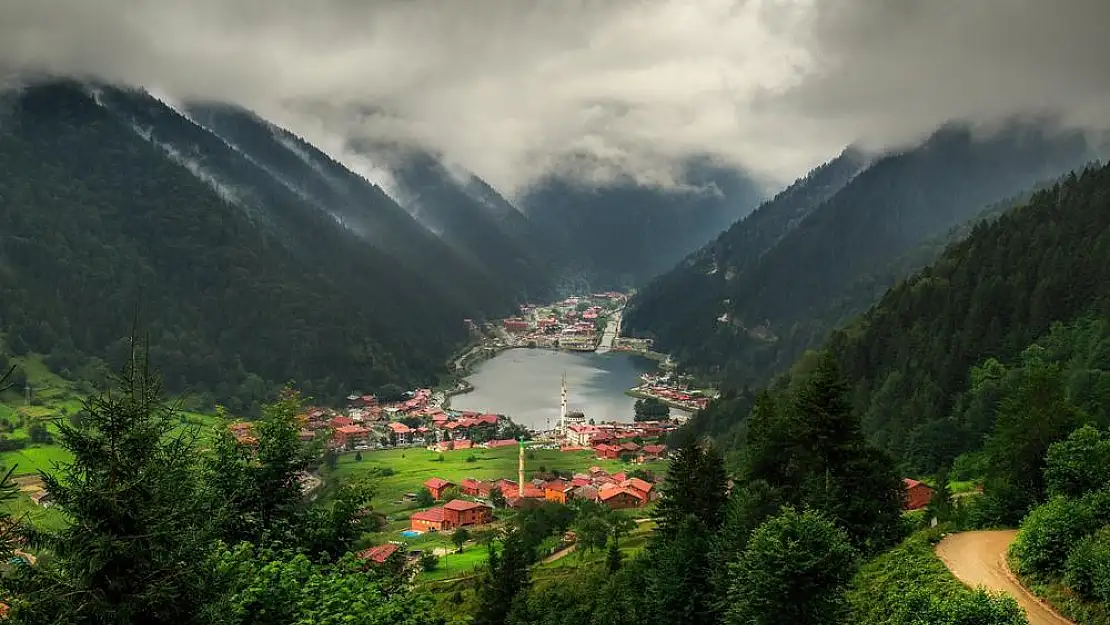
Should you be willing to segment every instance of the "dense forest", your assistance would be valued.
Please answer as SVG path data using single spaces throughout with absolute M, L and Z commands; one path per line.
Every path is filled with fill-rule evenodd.
M 135 323 L 151 334 L 152 357 L 162 368 L 171 393 L 193 392 L 204 405 L 218 400 L 245 412 L 289 379 L 322 400 L 391 383 L 434 383 L 450 353 L 468 337 L 464 319 L 503 315 L 543 282 L 497 277 L 454 252 L 375 187 L 300 143 L 286 149 L 294 138 L 244 113 L 239 119 L 243 146 L 232 145 L 143 93 L 54 82 L 4 96 L 0 129 L 0 232 L 2 349 L 12 355 L 41 352 L 52 369 L 70 378 L 102 382 L 127 348 L 123 338 Z
M 762 210 L 742 221 L 710 249 L 695 255 L 695 273 L 704 273 L 707 261 L 717 273 L 709 277 L 692 277 L 690 269 L 676 268 L 676 277 L 665 276 L 632 302 L 628 328 L 646 336 L 653 336 L 661 350 L 671 352 L 688 368 L 735 388 L 766 383 L 772 375 L 786 370 L 806 349 L 818 347 L 839 324 L 864 311 L 893 284 L 935 257 L 920 252 L 940 252 L 941 245 L 919 246 L 974 217 L 990 205 L 1085 164 L 1094 154 L 1082 133 L 1063 133 L 1041 122 L 1015 122 L 991 136 L 980 136 L 971 128 L 955 125 L 944 128 L 918 147 L 879 158 L 856 176 L 850 162 L 834 161 L 797 184 L 798 189 L 769 203 L 763 210 L 787 214 L 802 210 L 828 190 L 835 192 L 782 235 L 782 218 L 756 221 Z M 751 252 L 732 240 L 774 240 L 774 245 Z M 702 293 L 688 298 L 687 282 L 694 282 Z M 766 227 L 770 234 L 756 233 Z

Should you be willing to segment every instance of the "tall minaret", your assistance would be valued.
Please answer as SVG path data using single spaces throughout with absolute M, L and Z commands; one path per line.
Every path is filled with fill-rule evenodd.
M 519 451 L 518 470 L 518 497 L 523 497 L 525 487 L 524 476 L 524 463 L 525 457 L 523 441 L 521 438 L 518 442 Z
M 567 424 L 567 416 L 568 402 L 566 378 L 565 371 L 562 378 L 561 393 L 561 400 L 559 426 L 559 433 L 561 436 L 566 437 L 568 433 Z

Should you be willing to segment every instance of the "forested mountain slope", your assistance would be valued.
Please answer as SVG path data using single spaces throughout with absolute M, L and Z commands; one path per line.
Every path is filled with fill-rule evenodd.
M 126 337 L 137 314 L 141 328 L 149 333 L 154 363 L 163 369 L 171 392 L 201 391 L 238 409 L 271 392 L 275 385 L 291 379 L 322 399 L 395 381 L 432 381 L 453 347 L 467 336 L 462 317 L 478 311 L 428 289 L 421 277 L 339 225 L 333 216 L 289 203 L 269 185 L 227 186 L 209 172 L 236 182 L 265 179 L 264 172 L 250 170 L 250 162 L 212 148 L 196 134 L 197 151 L 179 155 L 159 141 L 187 132 L 188 125 L 146 134 L 101 95 L 102 106 L 82 85 L 58 82 L 7 95 L 0 130 L 0 312 L 6 345 L 18 354 L 28 350 L 46 353 L 63 373 L 90 357 L 114 359 L 126 351 Z
M 715 332 L 721 303 L 729 297 L 728 290 L 737 276 L 751 270 L 763 255 L 819 205 L 844 187 L 866 164 L 866 157 L 858 150 L 848 149 L 835 159 L 815 169 L 763 204 L 751 214 L 737 221 L 714 241 L 691 255 L 670 271 L 653 280 L 631 300 L 623 325 L 627 332 L 638 335 L 650 335 L 657 338 L 656 348 L 662 351 L 680 353 L 687 341 L 699 342 Z
M 979 449 L 994 425 L 999 396 L 985 390 L 984 381 L 999 377 L 990 368 L 972 370 L 992 358 L 1002 363 L 1015 363 L 1024 349 L 1048 331 L 1053 322 L 1070 322 L 1085 316 L 1104 319 L 1110 316 L 1110 167 L 1099 167 L 1068 176 L 1063 182 L 1033 195 L 1029 202 L 995 219 L 978 223 L 966 239 L 948 249 L 934 264 L 891 289 L 868 313 L 833 335 L 824 349 L 834 355 L 851 384 L 854 408 L 861 416 L 864 430 L 873 441 L 899 458 L 908 470 L 927 473 L 949 463 L 959 454 Z M 699 417 L 717 433 L 737 433 L 752 401 L 750 395 L 730 394 Z M 1069 378 L 1069 395 L 1107 397 L 1107 377 L 1084 374 Z M 1110 362 L 1110 356 L 1091 354 L 1105 349 L 1106 342 L 1069 341 L 1066 362 L 1079 358 L 1094 363 Z M 1105 424 L 1106 416 L 1085 398 L 1075 402 Z M 811 359 L 806 358 L 794 370 L 803 377 Z M 1056 352 L 1051 336 L 1043 349 Z
M 499 282 L 513 287 L 537 302 L 551 296 L 554 281 L 553 260 L 543 248 L 543 240 L 525 215 L 514 207 L 491 187 L 467 171 L 450 168 L 433 155 L 422 151 L 408 151 L 404 155 L 387 159 L 397 200 L 421 223 L 433 231 L 459 255 L 479 265 Z M 363 150 L 370 150 L 372 146 L 362 146 Z
M 415 219 L 382 189 L 344 167 L 307 142 L 243 109 L 227 105 L 194 103 L 186 107 L 189 116 L 270 175 L 282 192 L 296 196 L 293 201 L 311 210 L 322 210 L 414 272 L 427 288 L 495 316 L 506 313 L 516 301 L 524 299 L 534 275 L 524 279 L 497 266 L 484 265 L 450 247 Z M 494 242 L 507 258 L 519 251 Z M 519 263 L 529 260 L 522 254 Z
M 628 181 L 597 187 L 587 186 L 563 177 L 551 176 L 539 182 L 519 199 L 518 204 L 540 230 L 549 236 L 568 275 L 584 277 L 595 290 L 639 285 L 668 269 L 689 253 L 705 244 L 735 220 L 751 211 L 763 197 L 761 189 L 742 172 L 698 160 L 690 163 L 685 172 L 686 189 L 666 190 L 647 187 Z
M 1013 122 L 991 135 L 980 135 L 968 127 L 953 125 L 942 129 L 919 147 L 880 158 L 815 209 L 745 270 L 729 274 L 720 299 L 696 313 L 700 321 L 677 327 L 662 325 L 655 333 L 661 347 L 672 350 L 691 369 L 723 378 L 726 384 L 735 387 L 762 383 L 788 367 L 805 349 L 819 345 L 835 325 L 866 309 L 888 286 L 904 275 L 890 275 L 890 264 L 923 241 L 939 235 L 980 213 L 991 204 L 1089 162 L 1095 155 L 1083 134 L 1058 131 L 1045 122 Z M 637 320 L 637 327 L 646 333 L 656 330 L 648 319 Z M 658 312 L 652 318 L 666 318 L 666 312 Z

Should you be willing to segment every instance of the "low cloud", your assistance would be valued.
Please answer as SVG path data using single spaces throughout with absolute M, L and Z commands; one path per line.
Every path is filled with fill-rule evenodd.
M 681 164 L 703 155 L 747 169 L 775 184 L 790 180 L 852 141 L 881 148 L 915 139 L 950 119 L 989 121 L 1017 113 L 1054 112 L 1071 124 L 1099 128 L 1109 121 L 1110 77 L 1102 65 L 1110 55 L 1110 40 L 1102 31 L 1110 20 L 1110 4 L 1102 0 L 976 0 L 889 0 L 776 0 L 600 0 L 435 2 L 431 0 L 172 0 L 15 0 L 0 9 L 0 67 L 12 71 L 83 76 L 150 87 L 180 99 L 210 99 L 241 104 L 325 147 L 339 159 L 355 158 L 345 147 L 347 139 L 427 147 L 469 168 L 504 191 L 517 192 L 547 173 L 565 173 L 596 184 L 620 175 L 659 185 L 681 184 Z

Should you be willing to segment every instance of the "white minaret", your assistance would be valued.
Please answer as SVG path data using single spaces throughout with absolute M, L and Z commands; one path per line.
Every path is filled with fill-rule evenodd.
M 566 437 L 568 433 L 567 414 L 568 402 L 566 378 L 565 371 L 562 378 L 561 393 L 561 400 L 559 426 L 559 434 L 564 437 Z

